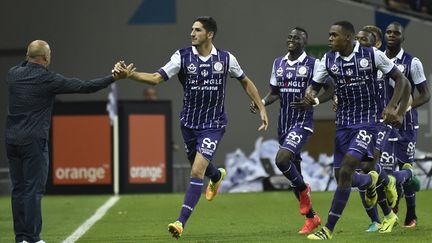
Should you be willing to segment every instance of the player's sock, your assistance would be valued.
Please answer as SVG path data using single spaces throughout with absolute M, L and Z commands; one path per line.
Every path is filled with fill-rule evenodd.
M 287 179 L 289 179 L 291 183 L 295 190 L 299 192 L 304 191 L 306 188 L 306 184 L 305 184 L 301 175 L 296 168 L 294 164 L 290 161 L 287 163 L 277 163 L 277 166 Z
M 396 180 L 396 184 L 402 184 L 409 180 L 412 174 L 410 170 L 399 170 L 401 171 L 397 171 L 393 172 L 393 176 L 394 176 Z
M 379 204 L 381 209 L 382 209 L 384 215 L 389 215 L 391 211 L 391 208 L 388 206 L 387 202 L 386 195 L 383 189 L 383 188 L 382 184 L 378 189 L 377 187 L 378 200 L 378 204 Z
M 365 192 L 366 188 L 359 188 L 359 192 L 362 203 L 364 208 L 365 208 L 366 212 L 371 220 L 371 222 L 374 222 L 381 223 L 376 205 L 372 206 L 373 207 L 369 207 L 366 205 L 365 198 Z
M 205 176 L 209 177 L 213 182 L 217 182 L 220 178 L 221 174 L 219 170 L 211 163 L 209 163 L 207 167 L 205 172 Z
M 388 173 L 387 174 L 386 170 L 382 169 L 382 167 L 381 165 L 377 163 L 375 166 L 375 170 L 377 171 L 378 175 L 378 182 L 379 184 L 383 184 L 383 186 L 387 186 L 389 182 Z
M 184 228 L 185 226 L 187 221 L 190 216 L 191 215 L 194 208 L 198 202 L 201 195 L 203 184 L 203 179 L 197 178 L 191 178 L 190 181 L 189 187 L 184 198 L 184 202 L 181 209 L 179 218 L 178 219 L 183 225 Z
M 337 222 L 341 216 L 344 209 L 350 196 L 351 188 L 343 188 L 338 186 L 335 191 L 333 199 L 329 213 L 327 222 L 325 226 L 332 232 L 334 231 L 334 228 Z
M 371 184 L 371 179 L 370 175 L 366 174 L 363 174 L 356 172 L 355 171 L 352 177 L 352 187 L 364 187 L 370 184 Z
M 407 184 L 409 183 L 405 183 L 403 186 L 407 207 L 406 217 L 405 221 L 409 221 L 417 218 L 415 210 L 416 206 L 416 196 L 415 191 Z

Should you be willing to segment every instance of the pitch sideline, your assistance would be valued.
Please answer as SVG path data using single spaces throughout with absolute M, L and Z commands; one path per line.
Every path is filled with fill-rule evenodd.
M 120 198 L 119 196 L 111 196 L 103 205 L 96 210 L 96 212 L 81 225 L 69 236 L 62 242 L 65 243 L 73 243 L 75 242 L 87 232 L 96 222 L 102 218 L 109 209 L 117 203 Z

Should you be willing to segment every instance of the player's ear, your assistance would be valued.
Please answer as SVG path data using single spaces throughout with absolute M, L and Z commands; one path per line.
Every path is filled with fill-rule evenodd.
M 208 38 L 212 38 L 213 40 L 214 36 L 214 32 L 213 31 L 209 31 L 207 34 Z

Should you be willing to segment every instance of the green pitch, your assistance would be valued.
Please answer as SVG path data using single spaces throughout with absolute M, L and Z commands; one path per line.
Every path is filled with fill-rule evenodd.
M 78 242 L 311 242 L 304 237 L 296 233 L 305 221 L 298 211 L 298 203 L 291 192 L 268 192 L 266 193 L 220 194 L 213 202 L 207 202 L 203 194 L 186 227 L 182 237 L 177 241 L 171 237 L 167 230 L 167 224 L 176 220 L 181 205 L 183 201 L 183 194 L 159 194 L 123 195 L 116 205 L 111 208 L 104 217 L 93 226 Z M 422 191 L 417 194 L 417 203 L 418 227 L 414 229 L 407 229 L 396 226 L 391 234 L 368 233 L 364 232 L 369 222 L 359 199 L 358 192 L 353 190 L 350 199 L 341 219 L 338 224 L 332 242 L 368 242 L 432 242 L 432 191 Z M 60 242 L 66 238 L 88 218 L 110 197 L 106 196 L 47 196 L 43 198 L 44 224 L 42 238 L 48 242 Z M 0 242 L 13 242 L 12 223 L 9 198 L 3 196 L 0 200 Z M 326 219 L 333 192 L 312 192 L 314 207 L 324 223 Z M 399 216 L 402 224 L 405 216 L 405 203 L 403 200 Z

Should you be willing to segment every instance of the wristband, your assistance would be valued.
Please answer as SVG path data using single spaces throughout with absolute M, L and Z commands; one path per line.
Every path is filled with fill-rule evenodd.
M 318 98 L 316 97 L 314 98 L 315 104 L 312 106 L 314 107 L 319 105 L 320 103 Z
M 261 101 L 264 106 L 266 105 L 266 103 L 264 99 L 261 100 Z

